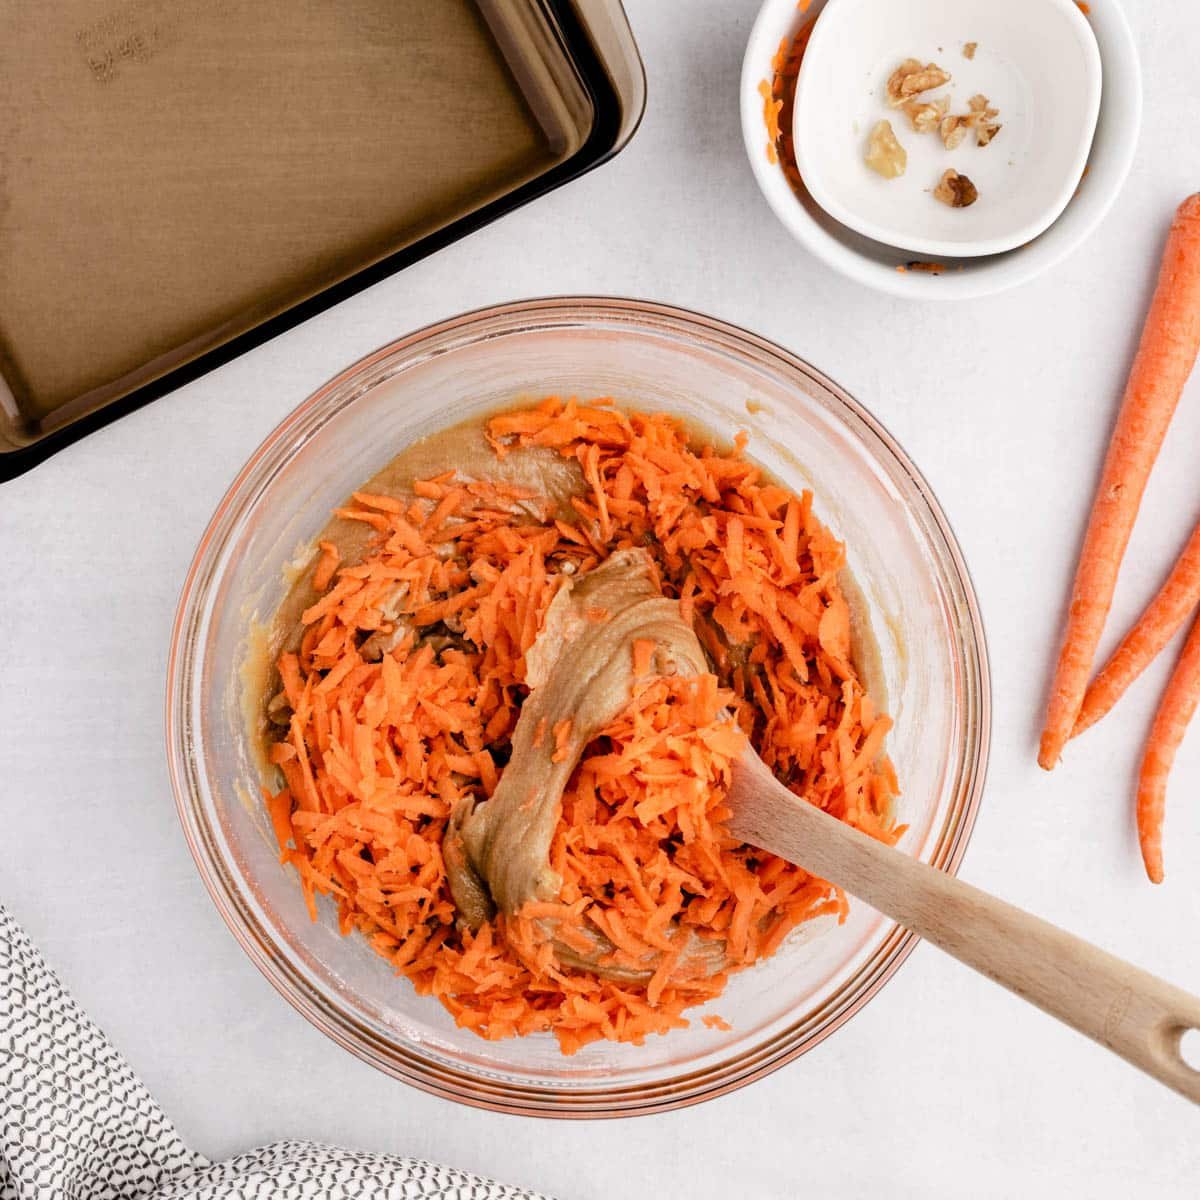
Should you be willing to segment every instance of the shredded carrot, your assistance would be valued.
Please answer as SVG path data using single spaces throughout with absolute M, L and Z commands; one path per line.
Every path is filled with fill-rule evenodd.
M 766 80 L 762 80 L 758 89 L 763 98 L 764 104 L 764 120 L 767 128 L 768 138 L 766 150 L 768 160 L 773 164 L 778 161 L 777 145 L 780 135 L 779 117 L 782 107 L 782 101 L 776 99 L 772 90 L 772 85 Z
M 568 755 L 568 744 L 570 739 L 572 724 L 570 718 L 554 723 L 553 734 L 555 747 L 551 757 L 551 761 L 557 763 L 565 760 Z
M 801 62 L 814 26 L 814 19 L 807 16 L 810 0 L 799 0 L 797 8 L 801 16 L 800 24 L 790 37 L 784 37 L 771 63 L 771 77 L 760 82 L 758 90 L 763 99 L 763 116 L 767 134 L 767 159 L 773 164 L 778 164 L 794 193 L 802 199 L 806 199 L 807 191 L 797 168 L 792 133 L 792 121 L 795 93 Z
M 710 1014 L 702 1017 L 702 1022 L 707 1028 L 723 1031 L 731 1031 L 733 1027 L 727 1020 L 716 1014 Z M 806 3 L 807 0 L 801 0 Z
M 653 641 L 646 639 L 636 639 L 633 644 L 633 667 L 634 675 L 639 678 L 647 676 L 650 672 L 656 647 Z
M 682 425 L 668 416 L 621 412 L 605 402 L 552 399 L 491 419 L 486 433 L 499 458 L 522 446 L 548 447 L 577 464 L 584 483 L 572 520 L 534 517 L 515 488 L 459 481 L 452 471 L 419 483 L 402 499 L 357 493 L 339 514 L 373 526 L 373 539 L 358 563 L 337 562 L 323 550 L 317 570 L 326 588 L 304 614 L 300 647 L 277 662 L 291 722 L 270 753 L 284 785 L 264 798 L 284 861 L 295 867 L 314 919 L 318 895 L 334 903 L 343 933 L 357 931 L 423 994 L 435 996 L 462 1026 L 490 1039 L 550 1031 L 568 1055 L 600 1038 L 639 1043 L 688 1023 L 683 1013 L 720 995 L 729 976 L 776 952 L 794 928 L 818 916 L 846 917 L 845 896 L 797 867 L 734 840 L 722 830 L 730 772 L 747 739 L 787 785 L 835 816 L 888 843 L 904 831 L 894 823 L 895 774 L 882 749 L 890 721 L 875 710 L 849 660 L 849 610 L 837 584 L 845 549 L 813 516 L 812 501 L 773 484 L 742 453 L 744 435 L 726 452 L 692 446 Z M 566 787 L 549 858 L 563 885 L 558 897 L 497 918 L 474 935 L 457 924 L 441 847 L 451 811 L 464 796 L 481 802 L 494 793 L 526 693 L 525 660 L 559 587 L 620 548 L 647 548 L 666 596 L 676 599 L 715 663 L 714 673 L 690 678 L 654 676 L 655 643 L 640 639 L 633 648 L 637 691 L 626 710 L 590 744 Z M 612 966 L 639 970 L 636 983 L 559 963 L 542 921 L 554 921 L 554 940 L 582 955 L 607 938 Z M 569 718 L 536 729 L 533 742 L 562 762 L 572 730 Z M 411 631 L 373 662 L 364 656 L 363 639 L 400 621 Z
M 327 541 L 320 541 L 319 546 L 321 554 L 313 573 L 312 584 L 315 591 L 319 593 L 325 591 L 332 579 L 340 560 L 340 554 L 335 544 Z

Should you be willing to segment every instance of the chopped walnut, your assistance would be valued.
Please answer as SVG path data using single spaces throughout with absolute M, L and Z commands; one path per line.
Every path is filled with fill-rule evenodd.
M 955 150 L 965 138 L 968 127 L 968 120 L 965 116 L 957 115 L 948 115 L 941 119 L 938 128 L 943 144 L 947 150 Z
M 967 125 L 976 131 L 977 146 L 985 146 L 989 144 L 1002 127 L 995 119 L 999 114 L 999 110 L 990 106 L 990 101 L 980 93 L 970 99 L 968 103 L 970 113 L 963 118 Z
M 894 108 L 899 108 L 916 95 L 934 88 L 942 86 L 950 81 L 951 75 L 935 64 L 929 63 L 922 66 L 918 59 L 908 58 L 892 74 L 887 81 L 886 92 L 889 105 Z
M 1002 125 L 998 123 L 989 123 L 976 126 L 976 131 L 977 145 L 981 147 L 988 145 L 1002 128 Z
M 386 654 L 390 654 L 412 630 L 412 626 L 400 615 L 400 611 L 409 593 L 409 584 L 401 581 L 379 602 L 379 612 L 383 622 L 382 626 L 366 638 L 360 647 L 360 654 L 366 662 L 378 662 Z
M 373 632 L 359 647 L 360 655 L 365 662 L 378 663 L 384 656 L 392 653 L 413 631 L 413 626 L 403 621 L 397 621 L 392 628 Z
M 937 131 L 949 108 L 949 99 L 945 96 L 930 101 L 912 100 L 903 105 L 905 113 L 909 116 L 912 127 L 916 132 L 925 133 Z
M 267 704 L 266 711 L 268 720 L 278 726 L 286 727 L 290 725 L 292 710 L 285 691 L 280 690 Z
M 865 161 L 870 168 L 885 178 L 896 178 L 903 174 L 907 165 L 907 153 L 896 137 L 890 122 L 882 119 L 872 129 L 868 139 Z
M 922 94 L 950 82 L 951 74 L 933 62 L 922 65 L 919 59 L 907 58 L 893 72 L 886 82 L 886 99 L 891 108 L 902 108 L 916 133 L 937 133 L 947 151 L 954 151 L 962 145 L 969 132 L 974 132 L 977 146 L 987 146 L 1000 131 L 999 112 L 983 94 L 975 94 L 968 102 L 968 112 L 951 114 L 949 97 L 924 98 Z M 864 159 L 870 167 L 886 178 L 895 178 L 904 173 L 907 166 L 907 153 L 897 140 L 890 121 L 879 121 L 871 131 Z M 955 208 L 968 207 L 978 199 L 978 190 L 969 178 L 949 168 L 943 175 L 933 193 L 939 201 Z M 978 42 L 964 42 L 962 48 L 964 58 L 973 59 L 978 48 Z
M 987 146 L 1002 127 L 995 119 L 999 114 L 999 110 L 992 107 L 985 96 L 978 94 L 969 99 L 969 113 L 942 115 L 936 126 L 946 149 L 955 150 L 964 140 L 968 130 L 975 130 L 977 145 Z
M 946 169 L 933 193 L 936 199 L 951 207 L 958 208 L 968 207 L 978 199 L 978 191 L 969 178 L 951 169 Z

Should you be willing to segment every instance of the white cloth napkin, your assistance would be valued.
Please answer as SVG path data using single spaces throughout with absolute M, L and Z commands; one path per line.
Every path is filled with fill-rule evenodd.
M 0 1200 L 233 1200 L 323 1200 L 395 1198 L 406 1200 L 546 1200 L 535 1194 L 420 1160 L 358 1153 L 301 1141 L 281 1141 L 215 1165 L 189 1149 L 129 1066 L 64 989 L 7 910 L 0 906 Z

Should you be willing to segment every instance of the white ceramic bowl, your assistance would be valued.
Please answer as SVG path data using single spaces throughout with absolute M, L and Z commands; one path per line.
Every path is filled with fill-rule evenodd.
M 941 0 L 838 0 L 826 4 L 814 28 L 797 82 L 793 123 L 794 149 L 799 172 L 812 197 L 834 218 L 869 238 L 933 259 L 993 255 L 1021 247 L 1043 233 L 1063 211 L 1079 185 L 1088 157 L 1101 101 L 1101 58 L 1091 24 L 1073 0 L 958 0 L 950 7 Z M 885 83 L 901 59 L 936 63 L 951 74 L 950 83 L 922 94 L 921 99 L 945 98 L 952 113 L 967 113 L 969 98 L 982 93 L 999 111 L 1000 132 L 990 144 L 980 148 L 973 133 L 951 152 L 936 133 L 915 133 L 903 110 L 888 106 Z M 908 157 L 907 170 L 900 178 L 886 179 L 865 165 L 864 152 L 869 132 L 882 119 L 890 122 Z M 978 188 L 979 201 L 958 210 L 934 199 L 931 192 L 947 167 L 967 175 Z M 977 44 L 970 61 L 962 50 L 968 40 Z
M 1141 119 L 1141 74 L 1133 38 L 1117 0 L 1094 4 L 1088 17 L 1099 49 L 1103 81 L 1099 112 L 1085 176 L 1055 222 L 1029 242 L 1004 252 L 975 257 L 915 253 L 865 236 L 832 217 L 806 191 L 797 195 L 780 164 L 769 162 L 760 83 L 773 77 L 772 61 L 782 42 L 820 14 L 823 0 L 817 0 L 802 14 L 793 0 L 765 0 L 752 30 L 743 63 L 740 104 L 744 140 L 754 176 L 773 211 L 801 244 L 840 273 L 879 290 L 913 299 L 959 299 L 996 292 L 1031 279 L 1077 249 L 1107 212 L 1125 180 L 1135 150 Z M 899 270 L 912 260 L 934 257 L 945 269 L 935 276 L 918 270 Z M 961 59 L 961 46 L 945 44 L 947 70 L 969 65 Z M 1001 149 L 1006 129 L 988 151 Z M 909 53 L 905 46 L 895 47 L 898 59 Z M 983 34 L 964 33 L 964 39 L 982 40 Z

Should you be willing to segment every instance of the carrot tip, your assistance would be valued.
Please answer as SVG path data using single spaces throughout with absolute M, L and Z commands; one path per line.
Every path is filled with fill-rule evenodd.
M 1052 740 L 1043 733 L 1037 758 L 1038 765 L 1045 771 L 1052 771 L 1061 760 L 1062 746 L 1057 744 L 1057 739 Z

